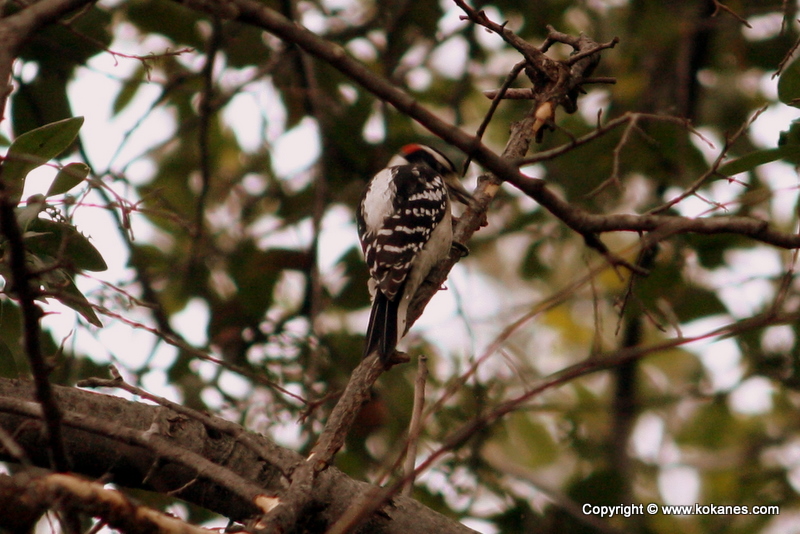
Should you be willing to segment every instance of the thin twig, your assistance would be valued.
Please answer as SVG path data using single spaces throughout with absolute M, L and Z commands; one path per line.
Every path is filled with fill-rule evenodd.
M 263 532 L 276 533 L 284 532 L 296 524 L 299 517 L 310 501 L 316 476 L 329 466 L 338 450 L 343 446 L 345 439 L 363 404 L 369 397 L 370 388 L 385 369 L 377 356 L 374 354 L 363 360 L 353 372 L 346 388 L 333 410 L 323 431 L 308 458 L 297 466 L 292 474 L 290 487 L 282 494 L 280 505 L 273 509 L 264 519 L 262 524 Z
M 697 192 L 712 176 L 718 175 L 716 174 L 723 161 L 728 155 L 731 145 L 743 135 L 757 119 L 768 107 L 766 104 L 759 109 L 731 136 L 727 139 L 723 148 L 722 148 L 709 169 L 697 179 L 684 191 L 679 195 L 662 205 L 648 211 L 647 214 L 657 214 L 665 212 L 686 198 L 693 195 L 698 197 Z
M 427 358 L 424 354 L 418 357 L 418 367 L 415 382 L 415 390 L 411 419 L 409 424 L 408 441 L 404 471 L 406 475 L 406 483 L 402 491 L 402 495 L 410 497 L 412 493 L 414 480 L 413 476 L 419 438 L 421 431 L 422 413 L 425 402 L 425 389 L 428 375 Z
M 482 139 L 483 135 L 500 103 L 505 96 L 511 85 L 514 82 L 526 65 L 525 61 L 516 63 L 507 76 L 499 90 L 496 91 L 496 95 L 491 104 L 482 122 L 476 131 L 475 138 Z M 462 172 L 462 176 L 466 175 L 468 169 L 472 159 L 471 155 L 468 154 L 463 165 Z M 525 90 L 530 94 L 530 90 Z
M 609 185 L 612 184 L 616 186 L 618 190 L 623 190 L 623 185 L 620 178 L 620 162 L 622 149 L 627 143 L 630 137 L 631 130 L 638 129 L 637 123 L 639 117 L 636 115 L 632 115 L 612 153 L 612 169 L 610 177 L 596 187 L 585 196 L 591 198 L 598 194 Z
M 214 70 L 220 48 L 222 44 L 222 23 L 217 17 L 212 20 L 212 30 L 205 56 L 205 62 L 200 74 L 203 84 L 203 89 L 200 95 L 198 133 L 199 166 L 201 182 L 195 205 L 195 211 L 194 232 L 189 263 L 191 265 L 198 261 L 202 261 L 205 255 L 203 249 L 203 238 L 205 227 L 206 203 L 212 180 L 210 136 L 210 129 L 213 118 L 214 80 Z
M 13 457 L 15 461 L 26 467 L 30 467 L 32 464 L 30 460 L 25 453 L 24 449 L 17 443 L 12 435 L 1 426 L 0 427 L 0 446 L 9 454 Z
M 532 65 L 544 62 L 554 62 L 545 56 L 542 51 L 518 36 L 512 31 L 506 27 L 506 23 L 498 24 L 492 21 L 488 18 L 483 10 L 476 10 L 468 5 L 462 0 L 454 0 L 455 4 L 465 12 L 466 16 L 462 17 L 470 20 L 476 24 L 482 26 L 498 35 L 511 46 L 517 50 L 525 59 L 527 63 Z
M 131 327 L 149 332 L 166 343 L 188 353 L 201 360 L 210 362 L 216 365 L 246 377 L 257 383 L 276 390 L 286 397 L 307 405 L 307 400 L 283 387 L 262 374 L 252 372 L 241 366 L 216 358 L 205 352 L 192 346 L 180 336 L 174 336 L 169 333 L 136 321 L 98 305 L 93 305 L 93 309 L 102 314 L 115 319 Z
M 748 28 L 752 29 L 752 25 L 744 18 L 735 12 L 730 8 L 718 0 L 713 0 L 715 7 L 714 11 L 710 17 L 716 17 L 720 11 L 725 11 L 731 15 L 742 24 Z
M 781 75 L 786 67 L 790 62 L 798 48 L 800 48 L 800 37 L 798 37 L 790 49 L 786 53 L 780 62 L 776 71 L 771 77 L 771 80 Z

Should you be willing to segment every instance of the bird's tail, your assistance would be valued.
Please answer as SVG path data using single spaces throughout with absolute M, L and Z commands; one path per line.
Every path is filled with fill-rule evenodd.
M 397 324 L 398 302 L 391 301 L 379 290 L 377 290 L 373 302 L 366 337 L 365 349 L 363 356 L 365 358 L 377 350 L 380 359 L 383 363 L 387 362 L 395 350 L 398 340 Z

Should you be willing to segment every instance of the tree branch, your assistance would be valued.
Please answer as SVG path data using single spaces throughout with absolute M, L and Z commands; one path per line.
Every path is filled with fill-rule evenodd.
M 194 526 L 183 521 L 142 505 L 136 504 L 119 491 L 107 489 L 100 483 L 83 480 L 73 476 L 59 474 L 31 477 L 26 474 L 18 474 L 14 476 L 0 475 L 0 492 L 5 498 L 0 510 L 15 516 L 13 525 L 16 532 L 24 532 L 34 527 L 36 520 L 46 510 L 51 508 L 62 509 L 85 513 L 99 518 L 106 524 L 123 532 L 156 532 L 190 534 L 208 534 L 208 530 Z M 23 518 L 20 522 L 20 514 Z
M 25 7 L 16 13 L 8 17 L 0 19 L 0 120 L 4 119 L 7 99 L 11 92 L 12 88 L 10 84 L 13 62 L 16 58 L 19 49 L 35 31 L 59 19 L 69 12 L 86 5 L 93 3 L 93 0 L 40 0 Z
M 291 485 L 281 496 L 280 505 L 269 514 L 263 527 L 265 532 L 285 532 L 296 524 L 301 514 L 310 504 L 313 489 L 317 475 L 328 468 L 336 454 L 342 446 L 362 406 L 370 398 L 370 388 L 386 368 L 374 354 L 362 361 L 352 374 L 345 389 L 333 410 L 320 436 L 307 459 L 297 465 L 291 476 Z
M 73 460 L 74 471 L 124 486 L 168 493 L 238 521 L 262 512 L 252 501 L 253 494 L 279 495 L 285 488 L 286 480 L 282 473 L 290 471 L 304 459 L 292 450 L 280 447 L 264 436 L 244 430 L 238 425 L 210 416 L 202 421 L 165 407 L 148 405 L 71 388 L 53 386 L 56 398 L 64 408 L 64 438 Z M 35 406 L 29 382 L 0 378 L 0 426 L 8 430 L 34 465 L 47 466 L 47 458 L 41 445 L 41 415 Z M 386 533 L 435 532 L 446 534 L 465 534 L 473 531 L 425 507 L 412 499 L 397 497 L 391 506 L 371 516 L 355 533 L 382 532 Z M 369 484 L 352 480 L 333 466 L 319 473 L 312 490 L 310 502 L 316 513 L 301 516 L 298 528 L 312 523 L 315 531 L 332 524 L 358 496 L 372 488 Z M 155 420 L 166 423 L 167 433 L 148 432 Z M 161 443 L 173 452 L 163 456 L 149 443 Z M 14 457 L 0 447 L 0 461 L 14 461 Z M 270 451 L 268 459 L 255 451 L 260 450 Z M 225 479 L 215 476 L 220 470 L 226 472 Z M 184 467 L 183 460 L 193 463 L 191 468 Z M 231 485 L 235 480 L 245 493 Z M 146 435 L 150 436 L 150 442 L 140 440 Z M 0 525 L 7 519 L 0 513 Z M 207 462 L 216 466 L 207 470 Z
M 275 12 L 252 0 L 232 0 L 239 10 L 238 19 L 257 26 L 299 46 L 312 55 L 328 63 L 381 99 L 386 101 L 421 124 L 432 133 L 471 156 L 499 179 L 516 187 L 535 200 L 578 233 L 622 231 L 643 232 L 667 226 L 672 233 L 736 233 L 783 248 L 800 248 L 800 236 L 771 229 L 767 222 L 743 217 L 716 217 L 695 219 L 676 216 L 659 216 L 628 214 L 592 214 L 572 205 L 560 198 L 547 186 L 545 181 L 521 174 L 515 163 L 497 155 L 473 136 L 442 120 L 421 105 L 412 97 L 349 56 L 340 46 L 325 40 L 301 26 L 290 22 Z M 473 211 L 485 210 L 488 206 L 480 199 Z M 472 234 L 465 226 L 459 233 L 462 239 Z
M 258 495 L 262 493 L 262 488 L 239 477 L 231 471 L 190 450 L 173 446 L 172 435 L 183 422 L 180 418 L 173 418 L 160 408 L 152 414 L 153 418 L 147 429 L 132 429 L 108 420 L 84 413 L 79 414 L 67 412 L 62 417 L 63 424 L 95 435 L 109 438 L 117 442 L 142 449 L 152 454 L 155 459 L 153 467 L 159 463 L 166 462 L 176 464 L 186 471 L 188 478 L 187 485 L 200 478 L 205 478 L 217 485 L 225 488 L 241 501 L 253 503 Z M 43 419 L 42 410 L 35 404 L 18 399 L 0 398 L 0 412 L 24 417 L 33 420 Z M 170 484 L 161 491 L 175 492 L 182 486 Z M 147 477 L 153 473 L 148 469 Z

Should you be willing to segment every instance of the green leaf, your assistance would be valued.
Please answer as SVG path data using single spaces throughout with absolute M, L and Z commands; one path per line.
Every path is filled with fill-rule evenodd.
M 778 144 L 779 147 L 786 146 L 800 146 L 800 120 L 794 120 L 790 125 L 789 130 L 780 132 Z
M 780 101 L 791 106 L 800 107 L 800 104 L 794 100 L 800 98 L 800 60 L 796 60 L 787 67 L 780 76 L 778 84 L 778 96 Z
M 84 121 L 83 117 L 74 117 L 45 125 L 20 135 L 11 145 L 2 164 L 2 179 L 9 193 L 10 201 L 17 205 L 20 200 L 26 176 L 34 169 L 48 162 L 69 147 L 75 139 Z
M 28 83 L 20 82 L 11 99 L 11 114 L 13 135 L 17 136 L 45 125 L 72 117 L 68 95 L 68 85 L 71 78 L 70 74 L 60 69 L 48 69 L 40 63 L 38 75 Z
M 79 162 L 74 162 L 66 165 L 59 171 L 47 192 L 46 197 L 49 197 L 65 193 L 82 182 L 88 176 L 90 169 L 86 164 Z
M 758 166 L 778 160 L 783 159 L 793 163 L 800 162 L 800 146 L 796 145 L 785 145 L 775 148 L 756 151 L 727 162 L 718 168 L 718 172 L 726 176 L 730 176 L 751 170 Z
M 19 373 L 13 353 L 4 340 L 0 339 L 0 377 L 16 379 L 19 378 Z
M 349 311 L 363 308 L 370 305 L 370 300 L 366 280 L 368 280 L 369 274 L 360 249 L 356 245 L 344 254 L 337 265 L 343 267 L 348 276 L 345 284 L 335 296 L 333 300 L 333 304 L 341 309 Z
M 76 311 L 86 319 L 91 324 L 97 327 L 104 326 L 95 313 L 90 303 L 68 276 L 66 272 L 62 270 L 57 270 L 67 277 L 57 290 L 54 291 L 54 296 L 58 301 Z
M 22 231 L 27 233 L 30 223 L 37 219 L 39 214 L 45 209 L 47 205 L 43 195 L 38 194 L 30 196 L 29 198 L 24 206 L 16 209 L 15 214 L 18 224 Z
M 40 67 L 39 76 L 44 71 L 56 71 L 66 79 L 69 79 L 77 66 L 85 65 L 91 57 L 104 51 L 112 42 L 114 26 L 112 16 L 113 12 L 94 5 L 73 13 L 69 18 L 69 24 L 54 24 L 46 25 L 33 33 L 20 49 L 19 56 L 26 61 L 36 62 Z M 26 8 L 22 3 L 19 7 L 9 5 L 5 17 Z
M 557 459 L 558 447 L 548 429 L 538 420 L 530 414 L 522 412 L 516 412 L 508 416 L 505 422 L 506 437 L 498 441 L 504 454 L 515 457 L 515 463 L 530 468 L 534 468 L 549 464 Z
M 77 270 L 98 271 L 103 271 L 107 269 L 107 265 L 101 254 L 91 243 L 88 238 L 80 233 L 71 225 L 64 223 L 36 217 L 28 226 L 30 234 L 26 235 L 26 246 L 31 253 L 40 256 L 48 256 L 57 258 L 63 255 L 64 259 L 69 261 Z
M 146 34 L 159 33 L 170 39 L 177 45 L 188 45 L 200 49 L 205 45 L 198 23 L 201 18 L 201 14 L 195 11 L 174 3 L 155 0 L 136 0 L 125 3 L 123 8 L 128 20 L 136 26 L 138 30 Z
M 687 284 L 686 295 L 682 295 L 683 298 L 673 299 L 673 311 L 683 324 L 696 319 L 724 313 L 728 311 L 716 293 L 704 288 Z
M 142 85 L 147 73 L 144 67 L 140 65 L 138 69 L 124 82 L 112 105 L 112 112 L 115 116 L 127 107 L 133 99 Z
M 35 254 L 27 253 L 26 260 L 32 270 L 42 272 L 37 281 L 44 287 L 51 297 L 81 314 L 88 322 L 101 328 L 102 324 L 96 315 L 90 303 L 75 285 L 67 269 L 61 268 L 53 268 L 53 258 L 49 256 L 41 257 Z
M 725 253 L 733 249 L 749 247 L 753 243 L 743 236 L 732 234 L 704 235 L 694 234 L 688 234 L 682 237 L 686 243 L 696 254 L 701 266 L 707 269 L 716 269 L 725 265 Z
M 716 396 L 709 402 L 701 406 L 694 414 L 693 418 L 686 423 L 676 436 L 679 443 L 711 448 L 718 448 L 726 444 L 735 443 L 741 439 L 741 435 L 737 435 L 736 431 L 739 427 L 734 420 L 723 396 Z

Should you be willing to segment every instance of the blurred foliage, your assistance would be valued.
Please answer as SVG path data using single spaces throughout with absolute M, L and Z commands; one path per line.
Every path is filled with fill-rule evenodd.
M 30 254 L 42 262 L 70 260 L 51 272 L 53 295 L 97 327 L 104 307 L 134 323 L 132 327 L 110 317 L 104 330 L 77 325 L 72 336 L 46 331 L 45 348 L 57 364 L 53 379 L 69 384 L 114 362 L 133 383 L 162 387 L 185 404 L 222 413 L 299 450 L 308 450 L 361 353 L 368 301 L 367 276 L 356 241 L 352 213 L 365 183 L 404 142 L 421 139 L 457 154 L 337 71 L 249 25 L 221 21 L 167 0 L 103 2 L 39 33 L 21 52 L 9 119 L 15 139 L 2 168 L 17 203 L 30 170 L 61 156 L 42 196 L 19 204 Z M 777 532 L 782 518 L 799 512 L 800 333 L 797 326 L 766 322 L 706 343 L 649 351 L 629 375 L 614 369 L 550 387 L 465 442 L 420 478 L 414 496 L 452 517 L 478 519 L 488 532 L 598 532 L 580 511 L 583 504 L 664 503 L 780 505 L 781 516 L 640 516 L 611 518 L 607 523 L 626 532 Z M 725 146 L 725 159 L 696 191 L 664 212 L 690 216 L 753 215 L 788 231 L 796 227 L 798 131 L 794 110 L 800 95 L 800 62 L 788 63 L 777 80 L 772 77 L 799 34 L 794 3 L 748 0 L 725 3 L 750 26 L 708 0 L 601 2 L 478 2 L 490 17 L 538 45 L 548 26 L 603 41 L 619 36 L 619 46 L 604 52 L 595 76 L 615 77 L 615 85 L 587 85 L 574 115 L 559 110 L 557 125 L 531 153 L 558 147 L 629 111 L 647 114 L 563 155 L 527 168 L 576 205 L 597 213 L 644 213 L 677 198 L 710 169 Z M 614 270 L 578 237 L 513 188 L 503 188 L 492 207 L 488 226 L 477 233 L 443 294 L 457 314 L 433 305 L 409 337 L 410 353 L 430 355 L 429 402 L 445 398 L 424 424 L 420 453 L 424 458 L 463 424 L 536 386 L 545 376 L 588 358 L 611 357 L 628 344 L 623 333 L 635 321 L 644 347 L 740 321 L 774 308 L 792 312 L 799 299 L 792 255 L 735 235 L 682 235 L 662 242 L 645 277 Z M 459 10 L 449 2 L 307 1 L 266 4 L 313 28 L 438 113 L 474 133 L 490 104 L 481 91 L 497 88 L 519 57 L 497 37 L 458 20 Z M 401 450 L 413 399 L 414 364 L 383 375 L 338 461 L 339 468 L 365 480 L 380 480 Z M 0 303 L 0 375 L 14 376 L 28 372 L 19 344 L 19 313 L 10 295 Z M 489 146 L 502 151 L 510 124 L 528 112 L 528 102 L 502 102 L 484 137 Z M 85 237 L 101 229 L 73 224 L 72 216 L 98 208 L 114 216 L 104 230 L 113 232 L 123 252 L 104 250 Z M 139 326 L 159 334 L 139 347 L 96 346 L 104 332 Z M 108 275 L 108 285 L 72 282 L 75 272 L 102 270 L 112 254 L 123 254 L 128 268 Z M 615 254 L 635 263 L 639 236 L 621 233 L 600 236 Z M 458 381 L 501 334 L 505 341 L 467 380 Z M 54 134 L 52 151 L 25 143 L 30 131 Z M 764 105 L 758 128 L 724 145 Z M 297 424 L 305 406 L 270 383 L 320 404 Z M 101 73 L 87 108 L 83 78 Z M 191 340 L 197 351 L 171 348 L 174 339 Z M 503 334 L 513 322 L 530 312 L 532 317 Z M 557 46 L 549 54 L 564 58 L 570 51 Z
M 20 201 L 27 177 L 35 169 L 49 162 L 73 144 L 83 123 L 83 117 L 66 119 L 45 125 L 20 135 L 10 145 L 0 168 L 7 202 L 16 208 L 16 218 L 25 248 L 25 263 L 32 278 L 41 290 L 44 297 L 51 297 L 76 311 L 93 326 L 102 327 L 102 323 L 87 299 L 74 283 L 73 276 L 82 271 L 103 271 L 107 269 L 106 262 L 87 237 L 80 233 L 61 212 L 47 202 L 48 198 L 65 194 L 83 182 L 90 171 L 84 163 L 74 162 L 61 167 L 45 195 L 33 195 L 25 201 Z M 5 261 L 0 263 L 0 276 L 7 293 L 13 298 L 15 294 L 15 278 L 8 258 L 14 254 L 11 243 L 3 235 L 0 239 L 0 251 Z M 1 337 L 0 342 L 6 345 L 3 350 L 8 359 L 21 360 Z M 5 376 L 14 376 L 18 370 L 10 366 Z M 12 347 L 18 345 L 17 338 L 7 338 Z M 43 213 L 50 217 L 39 217 Z

